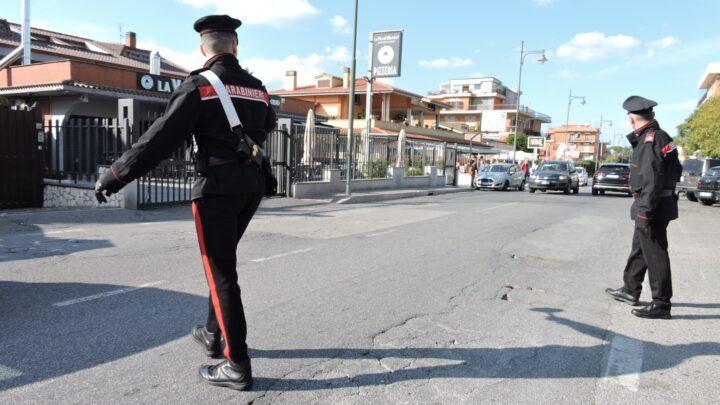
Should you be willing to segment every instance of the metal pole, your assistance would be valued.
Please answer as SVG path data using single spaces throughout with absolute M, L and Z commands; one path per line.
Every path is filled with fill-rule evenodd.
M 595 172 L 597 172 L 600 157 L 599 148 L 599 141 L 603 123 L 603 116 L 601 115 L 599 128 L 598 129 L 598 133 L 596 137 L 595 146 Z
M 350 77 L 350 91 L 349 95 L 348 130 L 347 153 L 346 164 L 346 195 L 350 197 L 351 191 L 351 176 L 352 154 L 352 139 L 354 119 L 355 78 L 356 60 L 357 23 L 358 13 L 358 0 L 355 0 L 353 37 L 352 58 Z
M 31 50 L 30 17 L 30 0 L 22 0 L 22 31 L 21 38 L 23 50 L 22 65 L 31 65 Z
M 566 132 L 568 132 L 569 122 L 570 111 L 572 99 L 572 89 L 570 89 L 569 97 L 568 100 L 568 104 L 566 120 Z
M 373 35 L 371 32 L 370 35 L 368 49 L 368 71 L 366 89 L 366 104 L 365 109 L 366 127 L 366 131 L 368 135 L 372 132 L 372 104 L 373 100 L 372 85 L 373 81 L 372 76 L 372 58 L 373 46 L 372 39 Z
M 516 102 L 516 115 L 514 136 L 513 143 L 513 163 L 516 163 L 517 139 L 519 127 L 520 107 L 521 87 L 523 61 L 524 45 L 524 41 L 521 41 L 520 58 L 519 72 L 518 81 L 518 92 Z

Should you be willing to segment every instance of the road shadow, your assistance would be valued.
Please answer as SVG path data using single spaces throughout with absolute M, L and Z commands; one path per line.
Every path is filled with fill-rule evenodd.
M 53 256 L 61 256 L 79 252 L 107 248 L 114 246 L 108 239 L 86 239 L 54 237 L 45 234 L 41 228 L 35 225 L 29 225 L 25 224 L 23 231 L 3 233 L 0 237 L 0 263 L 5 262 L 24 260 Z
M 192 321 L 207 310 L 207 298 L 189 294 L 155 288 L 145 288 L 96 300 L 58 307 L 52 305 L 67 300 L 115 291 L 127 287 L 119 285 L 72 283 L 32 283 L 0 281 L 0 391 L 57 377 L 106 363 L 154 348 L 188 335 Z
M 259 390 L 286 391 L 304 391 L 392 384 L 403 381 L 456 378 L 511 379 L 533 379 L 598 378 L 606 374 L 601 362 L 607 347 L 607 343 L 590 346 L 574 346 L 552 345 L 525 347 L 487 348 L 365 348 L 267 350 L 251 349 L 251 357 L 273 359 L 326 359 L 387 361 L 405 360 L 405 366 L 393 371 L 362 374 L 350 377 L 345 376 L 315 379 L 255 377 L 255 388 Z M 668 369 L 697 356 L 720 356 L 720 342 L 699 342 L 688 344 L 666 345 L 640 340 L 647 352 L 663 353 L 663 356 L 653 356 L 645 361 L 643 371 Z M 637 340 L 620 334 L 613 334 L 602 328 L 558 316 L 561 310 L 552 308 L 537 308 L 532 310 L 545 314 L 547 320 L 566 326 L 578 332 L 604 341 L 615 336 Z M 412 363 L 419 360 L 424 364 L 436 359 L 445 364 L 426 366 L 412 367 Z M 609 369 L 607 375 L 612 377 L 628 372 L 621 369 Z

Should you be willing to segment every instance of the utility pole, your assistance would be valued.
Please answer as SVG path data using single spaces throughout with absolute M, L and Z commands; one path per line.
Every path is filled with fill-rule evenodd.
M 566 119 L 566 124 L 565 128 L 566 138 L 567 139 L 566 144 L 567 145 L 569 144 L 570 131 L 569 130 L 569 121 L 571 105 L 574 99 L 581 99 L 581 105 L 585 105 L 586 101 L 585 96 L 572 96 L 572 89 L 570 89 L 568 100 L 568 105 Z M 563 153 L 563 160 L 567 152 L 567 146 L 566 147 Z
M 346 195 L 350 197 L 351 191 L 351 177 L 352 155 L 353 150 L 352 145 L 354 117 L 355 91 L 356 50 L 357 32 L 358 6 L 358 0 L 355 0 L 354 15 L 353 36 L 352 57 L 350 77 L 349 109 L 348 114 L 348 133 L 347 148 L 346 171 Z
M 516 164 L 517 138 L 519 130 L 520 110 L 521 85 L 522 75 L 522 69 L 524 62 L 525 56 L 532 54 L 540 54 L 543 56 L 537 61 L 543 64 L 547 62 L 547 58 L 545 54 L 545 50 L 524 51 L 524 41 L 521 41 L 518 85 L 516 101 L 516 115 L 514 132 L 513 139 L 513 156 L 512 161 Z
M 601 156 L 600 149 L 600 136 L 602 131 L 602 127 L 604 123 L 608 123 L 611 128 L 613 124 L 614 123 L 610 120 L 604 120 L 602 115 L 601 115 L 599 124 L 598 133 L 596 137 L 595 148 L 595 172 L 598 169 Z

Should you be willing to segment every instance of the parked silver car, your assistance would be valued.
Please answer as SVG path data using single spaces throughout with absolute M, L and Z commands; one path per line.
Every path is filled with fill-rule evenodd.
M 581 167 L 576 167 L 576 172 L 578 175 L 579 182 L 581 186 L 587 186 L 588 184 L 589 179 L 588 177 L 588 173 L 585 168 Z
M 503 163 L 505 164 L 494 164 L 488 165 L 481 169 L 476 175 L 474 181 L 475 188 L 479 190 L 482 189 L 507 190 L 510 188 L 515 188 L 518 190 L 523 190 L 525 185 L 525 175 L 516 164 Z

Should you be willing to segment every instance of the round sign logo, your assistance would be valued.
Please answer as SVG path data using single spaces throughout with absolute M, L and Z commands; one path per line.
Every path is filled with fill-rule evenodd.
M 154 82 L 153 78 L 152 77 L 148 75 L 144 75 L 143 77 L 142 75 L 140 82 L 142 87 L 147 90 L 151 90 L 153 88 Z
M 387 64 L 391 63 L 394 58 L 394 51 L 392 47 L 387 45 L 385 45 L 380 48 L 378 52 L 378 61 L 383 64 Z

